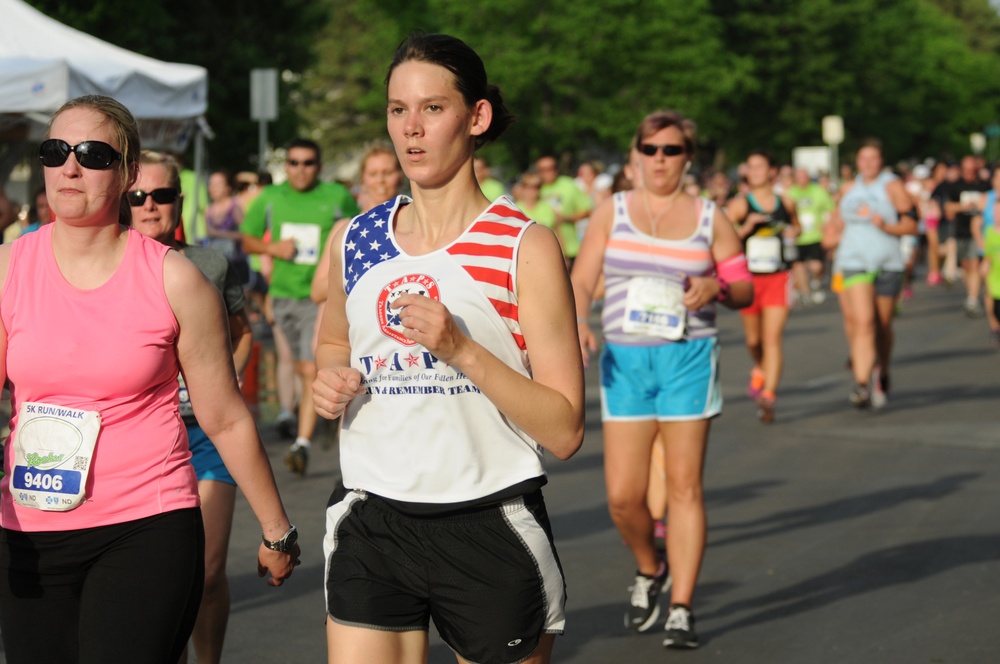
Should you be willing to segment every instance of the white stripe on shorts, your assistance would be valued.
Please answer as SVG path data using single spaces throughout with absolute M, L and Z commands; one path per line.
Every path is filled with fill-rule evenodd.
M 533 559 L 543 584 L 544 600 L 546 608 L 546 621 L 543 628 L 546 633 L 562 634 L 565 627 L 565 583 L 551 544 L 544 529 L 524 503 L 523 497 L 505 502 L 502 507 L 505 519 L 514 533 L 518 535 Z
M 355 501 L 365 500 L 365 495 L 357 491 L 350 491 L 343 499 L 327 508 L 326 513 L 326 530 L 323 541 L 324 561 L 324 592 L 325 606 L 329 608 L 329 599 L 327 595 L 328 583 L 332 556 L 337 547 L 337 534 L 340 525 L 349 514 Z

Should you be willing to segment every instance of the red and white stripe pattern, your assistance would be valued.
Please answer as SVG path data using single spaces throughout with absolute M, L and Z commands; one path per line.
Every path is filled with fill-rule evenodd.
M 502 196 L 477 218 L 455 242 L 445 250 L 472 278 L 481 288 L 510 331 L 518 348 L 526 355 L 526 345 L 519 325 L 516 289 L 516 257 L 520 240 L 527 227 L 534 223 L 506 197 Z M 344 268 L 343 276 L 345 292 L 349 295 L 362 276 L 375 266 L 396 257 L 401 253 L 392 236 L 392 220 L 398 208 L 411 202 L 406 196 L 400 196 L 354 218 L 348 228 L 341 250 Z
M 483 213 L 447 251 L 481 287 L 487 297 L 507 326 L 519 348 L 525 352 L 526 346 L 519 323 L 516 290 L 516 261 L 518 244 L 526 228 L 533 222 L 506 197 L 500 197 Z

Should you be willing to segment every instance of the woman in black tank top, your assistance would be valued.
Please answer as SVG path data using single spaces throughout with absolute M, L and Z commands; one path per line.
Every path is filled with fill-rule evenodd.
M 796 247 L 794 238 L 799 234 L 799 226 L 793 203 L 773 191 L 775 164 L 773 158 L 762 152 L 756 152 L 747 157 L 749 193 L 731 200 L 725 209 L 731 220 L 735 220 L 738 234 L 745 244 L 749 270 L 753 273 L 754 303 L 749 307 L 740 310 L 747 348 L 754 363 L 747 394 L 756 402 L 758 416 L 764 424 L 772 422 L 775 414 L 776 390 L 781 376 L 783 360 L 782 338 L 789 311 L 789 271 Z

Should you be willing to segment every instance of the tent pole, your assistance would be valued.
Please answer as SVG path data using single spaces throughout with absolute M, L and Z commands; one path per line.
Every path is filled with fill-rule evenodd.
M 204 134 L 200 126 L 196 123 L 195 128 L 195 144 L 194 148 L 195 174 L 195 185 L 193 195 L 193 206 L 195 217 L 194 222 L 191 227 L 196 230 L 198 229 L 197 218 L 199 213 L 201 201 L 199 200 L 201 191 L 201 184 L 204 178 Z M 187 240 L 190 244 L 195 240 L 199 241 L 203 238 L 188 238 Z

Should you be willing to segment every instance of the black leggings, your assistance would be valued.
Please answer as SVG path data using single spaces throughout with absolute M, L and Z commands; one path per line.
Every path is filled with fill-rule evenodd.
M 0 535 L 0 625 L 8 664 L 91 664 L 121 662 L 176 664 L 197 618 L 204 580 L 204 532 L 199 508 L 174 511 L 125 523 L 65 532 L 23 532 L 5 529 Z

